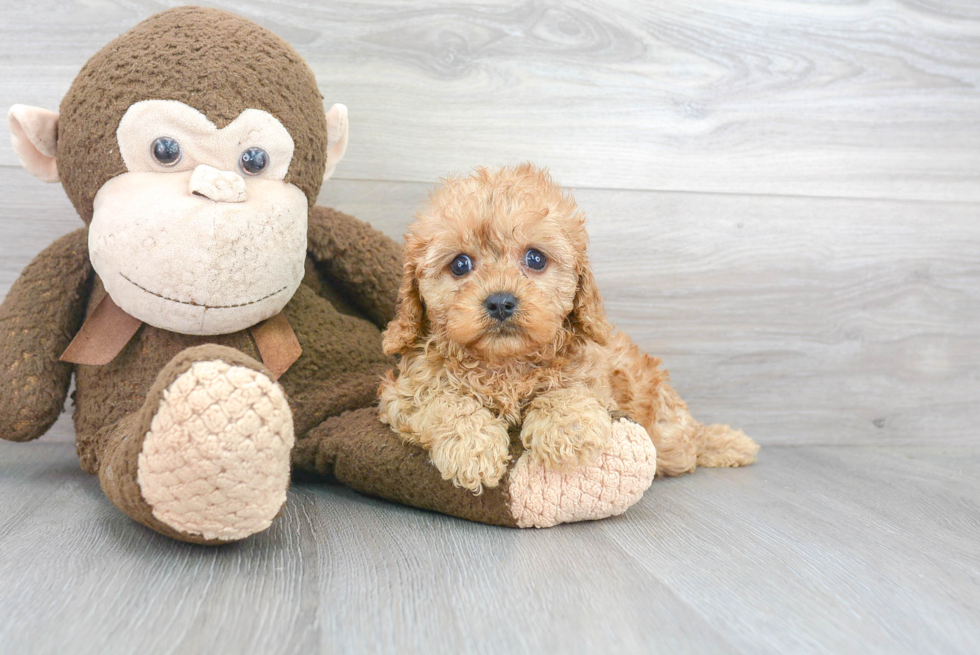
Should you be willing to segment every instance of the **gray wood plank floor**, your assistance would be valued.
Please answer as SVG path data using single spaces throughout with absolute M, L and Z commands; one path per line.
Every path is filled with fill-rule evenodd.
M 209 549 L 173 542 L 128 520 L 104 499 L 95 479 L 81 472 L 69 444 L 0 444 L 0 607 L 0 653 L 364 653 L 368 652 L 741 653 L 976 653 L 980 648 L 980 515 L 980 457 L 974 448 L 796 446 L 767 448 L 758 465 L 741 470 L 700 470 L 690 477 L 656 482 L 638 506 L 620 518 L 541 531 L 494 528 L 388 504 L 339 487 L 306 484 L 294 486 L 283 515 L 269 532 L 237 545 Z

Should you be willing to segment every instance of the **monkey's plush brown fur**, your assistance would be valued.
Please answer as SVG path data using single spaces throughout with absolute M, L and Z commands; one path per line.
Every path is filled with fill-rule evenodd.
M 85 224 L 91 222 L 93 197 L 106 181 L 127 170 L 115 142 L 119 120 L 133 103 L 146 99 L 181 101 L 201 111 L 220 129 L 235 119 L 245 107 L 266 110 L 281 121 L 298 147 L 285 181 L 296 185 L 306 194 L 311 208 L 316 203 L 326 164 L 327 129 L 321 97 L 314 75 L 296 51 L 279 37 L 258 25 L 230 13 L 187 6 L 164 12 L 145 20 L 93 56 L 80 71 L 61 103 L 58 142 L 58 167 L 65 190 Z
M 741 466 L 754 461 L 758 446 L 742 433 L 722 425 L 702 425 L 693 419 L 657 360 L 640 351 L 624 333 L 612 333 L 587 259 L 585 218 L 572 199 L 545 172 L 526 165 L 492 171 L 481 169 L 466 179 L 448 179 L 409 229 L 398 315 L 385 332 L 385 351 L 402 354 L 397 377 L 390 375 L 381 388 L 382 418 L 410 443 L 423 446 L 446 478 L 475 491 L 495 486 L 506 470 L 509 428 L 520 427 L 523 445 L 548 467 L 565 470 L 590 462 L 602 451 L 610 431 L 609 411 L 623 410 L 647 429 L 658 451 L 657 470 L 663 475 L 681 475 L 698 466 Z M 485 302 L 500 292 L 514 298 L 514 313 L 504 320 L 494 319 Z M 539 271 L 524 261 L 530 248 L 546 255 L 546 265 Z M 459 275 L 449 269 L 459 255 L 466 255 L 473 270 Z
M 155 15 L 109 44 L 85 64 L 62 103 L 57 133 L 25 141 L 39 125 L 53 126 L 51 113 L 28 107 L 27 124 L 11 114 L 16 146 L 29 153 L 24 166 L 44 160 L 49 180 L 56 140 L 57 172 L 86 227 L 61 238 L 36 257 L 10 289 L 0 310 L 0 438 L 22 442 L 41 436 L 60 415 L 72 376 L 76 378 L 75 415 L 78 453 L 83 469 L 97 475 L 107 497 L 130 517 L 168 536 L 195 543 L 223 543 L 265 528 L 284 501 L 290 462 L 294 471 L 332 477 L 362 492 L 475 520 L 510 526 L 539 526 L 618 514 L 638 499 L 646 487 L 649 454 L 633 448 L 595 467 L 596 474 L 613 471 L 614 504 L 579 492 L 574 503 L 557 511 L 535 491 L 544 474 L 523 465 L 517 481 L 478 498 L 443 481 L 422 450 L 405 444 L 377 421 L 376 390 L 383 373 L 394 364 L 381 348 L 381 329 L 394 315 L 401 270 L 401 249 L 393 241 L 350 216 L 314 206 L 327 162 L 326 118 L 313 73 L 287 43 L 251 22 L 222 11 L 184 6 Z M 88 235 L 96 194 L 128 171 L 116 145 L 118 124 L 129 107 L 144 100 L 181 102 L 220 127 L 251 108 L 265 112 L 287 129 L 296 147 L 283 182 L 299 188 L 309 201 L 306 278 L 282 310 L 303 352 L 277 381 L 260 361 L 258 345 L 249 329 L 213 336 L 179 334 L 144 323 L 106 366 L 74 364 L 58 359 L 105 296 L 105 286 L 90 262 Z M 233 450 L 222 438 L 233 435 L 235 478 L 211 456 Z M 204 519 L 183 520 L 182 512 L 241 523 L 237 526 L 201 529 Z M 581 485 L 580 479 L 547 479 L 553 488 Z M 262 457 L 272 452 L 276 475 L 266 476 Z M 205 202 L 183 188 L 180 206 Z M 263 502 L 264 519 L 256 521 L 255 497 Z M 164 169 L 139 179 L 170 179 Z M 515 468 L 522 460 L 520 448 L 514 447 Z

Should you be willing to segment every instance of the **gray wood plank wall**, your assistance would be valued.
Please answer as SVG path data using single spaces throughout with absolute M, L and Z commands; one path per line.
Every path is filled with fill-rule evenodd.
M 258 0 L 210 3 L 250 17 L 288 39 L 313 67 L 328 103 L 345 102 L 351 110 L 351 146 L 320 201 L 353 213 L 397 237 L 439 176 L 477 166 L 531 160 L 546 166 L 575 193 L 591 220 L 594 265 L 612 318 L 648 350 L 664 358 L 679 388 L 702 419 L 735 423 L 764 443 L 975 444 L 980 416 L 980 144 L 980 4 L 971 0 L 830 1 L 487 2 L 312 2 Z M 171 2 L 46 2 L 0 2 L 0 108 L 19 102 L 55 108 L 83 62 L 109 39 Z M 0 140 L 0 295 L 39 249 L 80 224 L 59 186 L 38 183 L 20 169 L 5 137 Z M 62 423 L 52 436 L 70 439 L 70 425 Z

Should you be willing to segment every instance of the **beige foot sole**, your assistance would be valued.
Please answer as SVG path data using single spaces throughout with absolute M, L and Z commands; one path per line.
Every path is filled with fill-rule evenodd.
M 290 454 L 294 441 L 292 414 L 281 388 L 264 374 L 249 368 L 215 360 L 195 363 L 166 389 L 145 438 L 138 460 L 137 480 L 144 500 L 150 505 L 154 517 L 178 531 L 212 540 L 238 540 L 267 529 L 285 502 L 290 476 Z
M 656 473 L 656 450 L 648 434 L 641 425 L 625 419 L 614 421 L 611 435 L 605 450 L 592 464 L 564 473 L 546 467 L 526 454 L 522 455 L 512 469 L 509 480 L 510 509 L 519 527 L 550 527 L 563 523 L 599 519 L 620 514 L 638 501 L 649 487 Z

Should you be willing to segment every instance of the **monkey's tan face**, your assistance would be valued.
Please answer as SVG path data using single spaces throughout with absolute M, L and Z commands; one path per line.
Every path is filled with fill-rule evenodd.
M 247 108 L 237 119 L 220 130 L 199 111 L 176 101 L 148 100 L 133 104 L 120 121 L 116 138 L 128 171 L 108 181 L 97 193 L 89 233 L 90 260 L 114 302 L 131 315 L 156 327 L 186 334 L 213 335 L 242 330 L 278 313 L 294 294 L 304 276 L 308 207 L 306 195 L 297 187 L 284 181 L 294 151 L 293 139 L 277 119 L 267 112 Z

